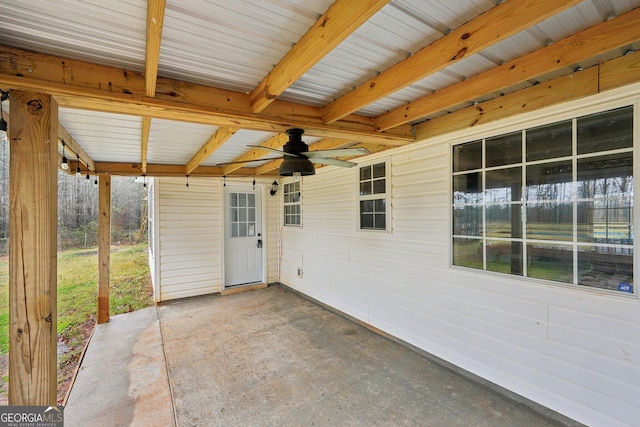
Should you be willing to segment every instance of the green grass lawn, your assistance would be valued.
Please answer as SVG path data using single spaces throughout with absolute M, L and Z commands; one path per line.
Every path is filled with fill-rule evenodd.
M 93 328 L 97 311 L 97 289 L 98 271 L 97 248 L 70 250 L 58 253 L 58 321 L 57 326 L 58 338 L 67 345 L 68 351 L 59 357 L 59 385 L 66 380 L 78 361 L 84 347 L 84 343 Z M 123 313 L 154 305 L 147 256 L 147 243 L 137 245 L 113 247 L 111 256 L 110 299 L 110 311 L 111 315 Z M 8 353 L 8 258 L 3 256 L 0 260 L 0 355 Z M 6 378 L 0 378 L 0 384 L 6 382 Z M 0 387 L 1 394 L 6 387 Z

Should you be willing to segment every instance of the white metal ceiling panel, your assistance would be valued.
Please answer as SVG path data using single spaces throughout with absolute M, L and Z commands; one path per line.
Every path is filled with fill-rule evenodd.
M 460 25 L 494 6 L 494 2 L 489 0 L 465 1 L 453 1 L 396 0 L 386 6 L 311 69 L 289 88 L 280 98 L 294 102 L 308 102 L 318 106 L 325 105 L 416 52 L 444 35 L 447 31 Z M 370 106 L 357 113 L 370 115 L 383 109 Z M 387 107 L 391 105 L 397 105 L 397 101 L 389 100 L 382 103 Z
M 215 132 L 218 128 L 214 126 L 201 124 L 173 121 L 161 119 L 152 119 L 149 137 L 149 141 L 147 155 L 147 162 L 153 164 L 185 164 L 190 161 L 193 157 Z
M 608 17 L 616 16 L 638 6 L 640 2 L 636 0 L 586 0 L 571 8 L 476 54 L 462 60 L 417 82 L 412 86 L 400 90 L 358 111 L 357 113 L 370 116 L 377 116 L 397 107 L 427 95 L 432 91 L 436 91 L 488 70 L 502 63 L 507 62 L 543 47 L 601 22 Z M 447 19 L 451 21 L 451 27 L 455 28 L 492 6 L 492 2 L 484 2 L 475 9 L 465 2 L 466 8 L 454 2 L 422 2 L 417 1 L 396 1 L 406 12 L 416 16 L 421 15 L 433 25 L 443 27 Z M 607 59 L 619 56 L 622 52 L 606 53 L 597 58 L 543 76 L 538 80 L 543 81 L 571 72 L 580 67 L 586 67 Z M 531 82 L 524 82 L 505 91 L 505 93 L 530 86 Z M 467 14 L 462 13 L 460 19 L 456 20 L 453 10 L 463 11 L 468 10 Z M 439 19 L 430 18 L 428 16 L 439 16 Z
M 59 113 L 59 121 L 94 161 L 115 162 L 141 162 L 140 136 L 142 119 L 138 117 L 108 113 L 60 108 Z
M 215 86 L 220 88 L 244 92 L 251 91 L 325 11 L 333 2 L 329 0 L 312 0 L 301 2 L 278 0 L 263 1 L 193 0 L 168 0 L 166 8 L 159 67 L 159 73 L 163 76 Z
M 267 141 L 277 134 L 276 133 L 247 130 L 239 130 L 221 147 L 217 150 L 213 152 L 211 156 L 202 164 L 205 165 L 215 165 L 232 161 L 244 153 L 252 149 L 251 145 L 259 145 Z M 265 156 L 270 156 L 271 154 L 265 150 Z
M 1 0 L 0 5 L 0 40 L 2 44 L 85 61 L 139 71 L 144 69 L 145 54 L 146 0 L 111 0 L 107 1 L 91 0 L 55 0 L 39 1 Z

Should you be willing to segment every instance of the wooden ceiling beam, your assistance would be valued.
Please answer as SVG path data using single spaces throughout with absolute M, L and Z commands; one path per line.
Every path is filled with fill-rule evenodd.
M 59 122 L 58 125 L 58 136 L 60 143 L 64 142 L 67 150 L 67 158 L 71 161 L 71 157 L 69 156 L 70 152 L 74 154 L 81 159 L 81 163 L 84 163 L 87 168 L 92 171 L 95 171 L 95 163 L 93 160 L 73 137 Z
M 239 130 L 238 128 L 222 127 L 218 129 L 198 151 L 187 164 L 185 167 L 185 174 L 190 174 L 216 150 L 218 149 Z
M 411 56 L 395 65 L 324 107 L 323 112 L 325 124 L 333 123 L 365 106 L 471 55 L 476 53 L 548 18 L 578 3 L 582 0 L 568 0 L 564 1 L 550 0 L 509 0 L 498 5 L 420 50 Z
M 235 164 L 230 164 L 223 166 L 223 172 L 226 176 L 234 171 L 243 167 L 243 163 L 247 163 L 253 160 L 259 160 L 271 153 L 267 150 L 262 150 L 258 148 L 252 148 L 252 149 L 233 160 L 232 162 L 240 162 Z M 289 138 L 285 133 L 281 133 L 274 136 L 259 146 L 274 149 L 278 149 L 285 145 Z
M 331 125 L 323 124 L 321 108 L 275 100 L 261 114 L 253 114 L 250 110 L 249 95 L 165 78 L 157 78 L 155 98 L 146 96 L 145 79 L 143 74 L 131 71 L 37 53 L 0 45 L 0 84 L 4 87 L 38 91 L 53 94 L 61 107 L 65 107 L 207 124 L 226 127 L 236 127 L 261 131 L 283 132 L 292 127 L 303 128 L 308 136 L 344 138 L 389 145 L 402 145 L 415 141 L 410 126 L 398 127 L 384 133 L 376 132 L 373 118 L 357 115 L 351 115 Z
M 489 100 L 453 113 L 416 125 L 416 137 L 421 140 L 455 131 L 477 126 L 523 113 L 534 111 L 542 108 L 596 94 L 611 89 L 635 83 L 640 83 L 640 51 L 632 54 L 620 57 L 569 75 L 560 77 L 501 97 L 493 100 Z
M 97 162 L 95 162 L 96 168 L 95 173 L 107 174 L 121 176 L 142 176 L 142 165 L 138 163 Z M 184 169 L 185 165 L 165 164 L 147 164 L 147 171 L 146 176 L 153 177 L 185 177 Z M 191 177 L 221 177 L 225 176 L 220 166 L 207 166 L 201 165 L 194 170 L 188 175 Z M 248 177 L 257 175 L 255 168 L 241 168 L 226 176 Z M 70 161 L 70 167 L 76 167 L 76 161 Z M 270 176 L 275 174 L 266 174 Z
M 141 134 L 141 157 L 142 173 L 145 174 L 146 172 L 147 160 L 149 139 L 151 123 L 151 118 L 145 115 L 142 119 Z
M 506 88 L 563 68 L 579 63 L 599 54 L 616 49 L 640 40 L 640 7 L 552 44 L 461 82 L 447 87 L 376 118 L 377 130 L 383 130 L 416 120 L 478 98 L 489 93 L 501 91 Z
M 95 164 L 93 160 L 77 142 L 61 123 L 58 122 L 58 143 L 61 144 L 64 142 L 65 148 L 65 153 L 67 156 L 68 160 L 79 157 L 88 169 L 95 170 Z M 11 122 L 10 113 L 4 112 L 3 116 L 7 123 Z M 60 153 L 58 164 L 60 165 L 62 157 Z M 64 173 L 75 173 L 75 171 L 68 170 Z
M 390 1 L 391 0 L 336 0 L 327 10 L 259 84 L 251 93 L 251 112 L 256 113 L 260 112 L 326 55 Z
M 255 168 L 255 176 L 261 175 L 265 175 L 272 174 L 278 175 L 278 171 L 280 166 L 284 159 L 275 159 Z
M 166 0 L 147 0 L 146 38 L 145 71 L 145 80 L 146 96 L 151 97 L 155 96 L 157 76 L 158 72 L 160 49 L 164 16 L 165 12 Z

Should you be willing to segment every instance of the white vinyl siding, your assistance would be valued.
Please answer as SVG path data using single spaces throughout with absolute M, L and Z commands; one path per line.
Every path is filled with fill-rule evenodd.
M 220 292 L 223 284 L 223 238 L 222 215 L 223 185 L 221 179 L 190 177 L 188 189 L 183 178 L 156 178 L 153 185 L 157 187 L 157 207 L 153 222 L 155 229 L 149 231 L 157 233 L 157 251 L 153 254 L 157 258 L 154 287 L 160 290 L 155 300 L 161 301 Z M 276 198 L 268 197 L 265 210 L 267 230 L 265 236 L 267 282 L 276 282 L 278 277 L 277 256 L 277 224 L 278 218 Z M 265 182 L 257 185 L 271 185 Z
M 545 282 L 539 280 L 451 267 L 451 144 L 517 131 L 528 125 L 535 126 L 629 104 L 629 88 L 617 92 L 617 98 L 594 97 L 476 129 L 458 132 L 384 152 L 391 165 L 393 227 L 386 233 L 364 233 L 358 231 L 357 175 L 351 170 L 336 168 L 320 168 L 316 175 L 304 178 L 305 205 L 303 230 L 283 229 L 282 236 L 281 281 L 297 290 L 432 354 L 536 402 L 586 424 L 608 426 L 635 425 L 640 417 L 640 305 L 637 294 L 605 294 L 594 289 Z M 634 135 L 638 138 L 637 100 Z M 303 277 L 296 276 L 298 266 L 304 269 Z M 367 160 L 373 162 L 382 158 L 372 154 Z M 634 153 L 637 170 L 638 147 Z M 639 96 L 640 88 L 637 84 L 635 94 Z M 640 174 L 634 173 L 636 185 Z M 633 222 L 639 223 L 636 211 Z

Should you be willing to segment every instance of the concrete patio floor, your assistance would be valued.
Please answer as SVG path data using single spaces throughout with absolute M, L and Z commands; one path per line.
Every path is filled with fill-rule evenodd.
M 110 323 L 97 326 L 72 390 L 65 411 L 65 426 L 121 426 L 128 425 L 179 426 L 344 425 L 505 426 L 552 426 L 560 423 L 440 366 L 417 353 L 281 287 L 276 287 L 224 296 L 212 296 L 190 299 L 113 317 Z

